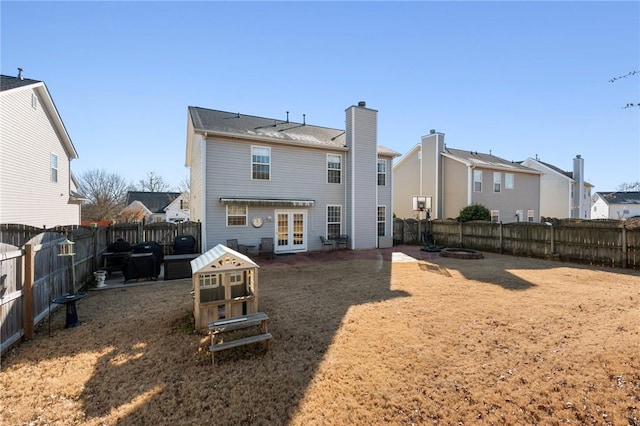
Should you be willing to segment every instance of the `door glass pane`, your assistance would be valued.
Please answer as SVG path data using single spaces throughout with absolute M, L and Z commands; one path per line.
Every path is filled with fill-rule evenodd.
M 294 245 L 302 245 L 304 242 L 304 214 L 298 213 L 293 215 L 293 241 Z
M 288 225 L 288 214 L 278 214 L 278 224 L 277 222 L 278 230 L 278 246 L 286 246 L 289 244 Z

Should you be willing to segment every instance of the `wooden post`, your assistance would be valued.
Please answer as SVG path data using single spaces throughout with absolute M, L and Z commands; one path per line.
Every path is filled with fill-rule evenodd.
M 623 223 L 622 226 L 622 266 L 623 268 L 627 268 L 627 241 L 626 224 Z
M 25 247 L 24 267 L 25 273 L 24 284 L 23 288 L 24 336 L 27 339 L 32 339 L 34 332 L 34 305 L 33 290 L 35 270 L 34 258 L 35 256 L 33 244 L 26 244 Z
M 499 254 L 502 254 L 503 252 L 503 223 L 501 220 L 499 223 L 499 243 L 500 245 L 499 250 Z
M 462 248 L 464 247 L 463 242 L 463 222 L 460 222 L 459 225 L 459 235 L 460 247 Z
M 554 232 L 555 234 L 554 228 L 555 228 L 552 222 L 550 229 L 551 250 L 551 255 L 554 255 L 555 251 L 554 242 L 555 237 Z

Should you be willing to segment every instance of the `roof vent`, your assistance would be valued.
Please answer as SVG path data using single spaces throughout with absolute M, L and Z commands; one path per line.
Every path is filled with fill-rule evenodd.
M 18 74 L 17 78 L 21 80 L 25 80 L 24 79 L 22 75 L 23 69 L 21 68 L 17 68 L 18 70 Z
M 364 101 L 359 101 L 358 104 L 359 107 L 366 107 L 366 102 Z
M 435 129 L 431 129 L 430 132 L 430 134 L 435 134 L 436 132 L 436 130 Z

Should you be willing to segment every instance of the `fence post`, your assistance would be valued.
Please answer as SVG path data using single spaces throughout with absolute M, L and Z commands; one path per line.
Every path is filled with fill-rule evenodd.
M 462 248 L 464 247 L 463 242 L 463 222 L 459 222 L 459 235 L 460 247 Z
M 623 223 L 622 226 L 622 266 L 623 268 L 627 268 L 627 241 L 626 224 Z
M 501 220 L 499 223 L 499 254 L 502 254 L 503 252 L 503 223 Z
M 550 229 L 550 230 L 551 250 L 550 255 L 552 255 L 556 252 L 555 251 L 554 243 L 555 237 L 554 233 L 555 235 L 554 226 L 552 222 Z
M 34 307 L 33 288 L 35 271 L 34 266 L 34 248 L 32 244 L 25 244 L 25 255 L 24 259 L 25 277 L 23 290 L 24 336 L 27 339 L 32 339 L 34 332 Z

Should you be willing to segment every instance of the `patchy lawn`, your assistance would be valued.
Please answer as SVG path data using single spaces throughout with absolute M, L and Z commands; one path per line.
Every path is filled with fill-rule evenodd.
M 305 425 L 314 424 L 583 424 L 640 425 L 640 274 L 621 270 L 592 268 L 571 264 L 485 253 L 485 259 L 473 260 L 440 257 L 411 248 L 396 248 L 421 259 L 417 262 L 391 262 L 391 250 L 289 256 L 308 261 L 283 266 L 266 260 L 259 273 L 260 308 L 270 316 L 269 330 L 274 337 L 267 352 L 262 344 L 220 352 L 214 368 L 207 350 L 209 339 L 192 333 L 191 280 L 184 280 L 96 292 L 77 303 L 81 326 L 64 330 L 64 309 L 53 315 L 50 338 L 47 325 L 40 327 L 35 338 L 7 352 L 1 362 L 0 417 L 5 425 L 277 424 Z

